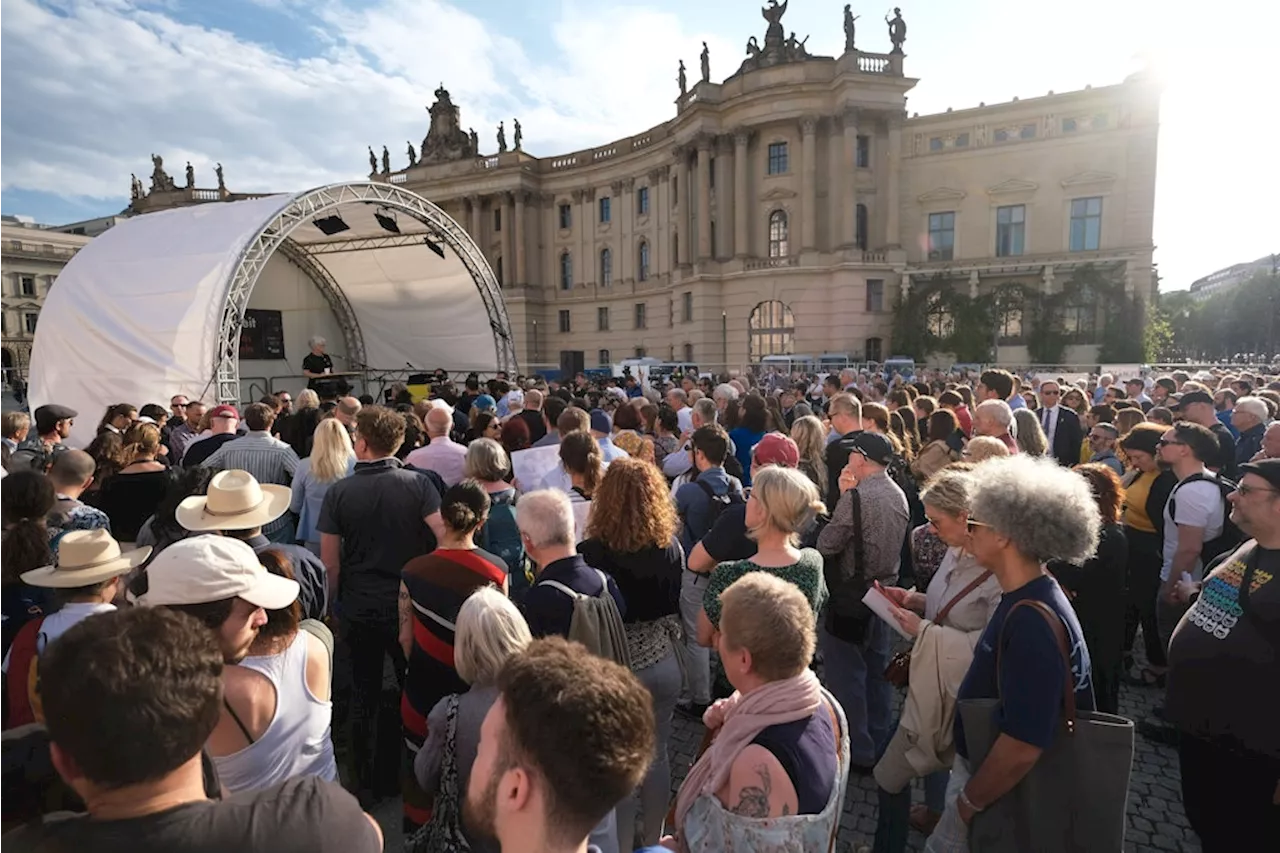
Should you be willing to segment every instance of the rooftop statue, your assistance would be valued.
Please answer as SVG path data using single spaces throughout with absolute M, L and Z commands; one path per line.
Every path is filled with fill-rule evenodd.
M 889 28 L 889 34 L 892 45 L 891 53 L 899 54 L 903 53 L 902 47 L 905 41 L 907 30 L 905 22 L 902 17 L 900 8 L 896 7 L 893 10 L 894 16 L 891 20 L 886 14 L 886 22 Z
M 505 153 L 507 150 L 507 146 L 504 125 L 500 120 L 497 130 L 498 154 Z
M 745 72 L 790 62 L 803 61 L 812 58 L 805 46 L 809 36 L 799 41 L 793 31 L 788 39 L 781 22 L 788 6 L 787 2 L 780 3 L 776 0 L 769 0 L 768 5 L 761 9 L 762 16 L 768 23 L 762 47 L 753 35 L 748 41 L 746 48 L 747 57 L 736 73 L 740 74 Z M 846 23 L 846 34 L 849 30 L 848 21 Z
M 703 49 L 700 56 L 701 68 L 701 78 L 702 82 L 710 82 L 709 49 L 705 41 L 702 43 Z
M 844 17 L 845 51 L 855 50 L 856 20 L 861 17 L 853 15 L 851 11 L 851 4 L 844 5 Z
M 680 94 L 683 98 L 687 93 L 687 81 L 685 65 L 681 59 L 679 63 L 677 82 L 678 83 Z
M 478 156 L 478 141 L 474 133 L 470 134 L 460 126 L 459 109 L 452 101 L 450 94 L 441 83 L 434 93 L 436 100 L 428 109 L 431 118 L 429 130 L 421 145 L 420 163 L 425 164 L 444 162 Z

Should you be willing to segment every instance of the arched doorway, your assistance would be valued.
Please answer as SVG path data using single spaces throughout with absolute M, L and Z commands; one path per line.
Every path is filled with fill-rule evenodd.
M 0 350 L 0 359 L 2 359 L 2 372 L 3 382 L 6 386 L 14 376 L 15 360 L 14 355 L 10 349 L 6 347 Z
M 752 312 L 749 321 L 749 352 L 751 361 L 757 361 L 765 356 L 793 354 L 794 348 L 795 323 L 794 314 L 786 304 L 780 301 L 773 300 L 759 303 Z

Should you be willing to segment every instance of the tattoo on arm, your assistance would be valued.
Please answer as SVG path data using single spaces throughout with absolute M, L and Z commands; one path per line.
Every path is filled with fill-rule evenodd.
M 740 789 L 738 804 L 731 809 L 734 814 L 755 818 L 765 818 L 769 816 L 770 810 L 771 778 L 769 770 L 764 764 L 756 766 L 755 771 L 760 779 L 760 786 L 745 786 Z

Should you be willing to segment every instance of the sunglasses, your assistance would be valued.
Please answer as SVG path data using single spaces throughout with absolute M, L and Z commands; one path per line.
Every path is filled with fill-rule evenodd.
M 991 528 L 991 525 L 987 524 L 987 523 L 972 519 L 967 519 L 967 529 L 971 534 L 975 528 L 980 527 Z
M 1042 396 L 1057 396 L 1061 394 L 1061 390 L 1042 390 L 1041 393 Z
M 1157 446 L 1180 445 L 1185 445 L 1185 443 L 1177 440 L 1163 438 L 1157 441 Z

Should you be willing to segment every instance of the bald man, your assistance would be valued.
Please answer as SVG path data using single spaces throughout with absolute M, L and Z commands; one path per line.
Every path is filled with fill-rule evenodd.
M 353 396 L 346 396 L 338 400 L 335 410 L 335 417 L 350 433 L 354 432 L 356 418 L 362 407 L 361 401 Z
M 536 442 L 545 437 L 547 430 L 546 423 L 541 410 L 544 402 L 543 394 L 535 388 L 525 392 L 523 409 L 514 416 L 519 418 L 525 422 L 529 429 L 532 441 Z
M 466 448 L 452 440 L 449 435 L 453 421 L 451 410 L 440 401 L 432 401 L 436 404 L 427 412 L 424 420 L 429 440 L 428 444 L 413 451 L 406 457 L 405 462 L 415 468 L 435 471 L 449 488 L 466 477 Z

